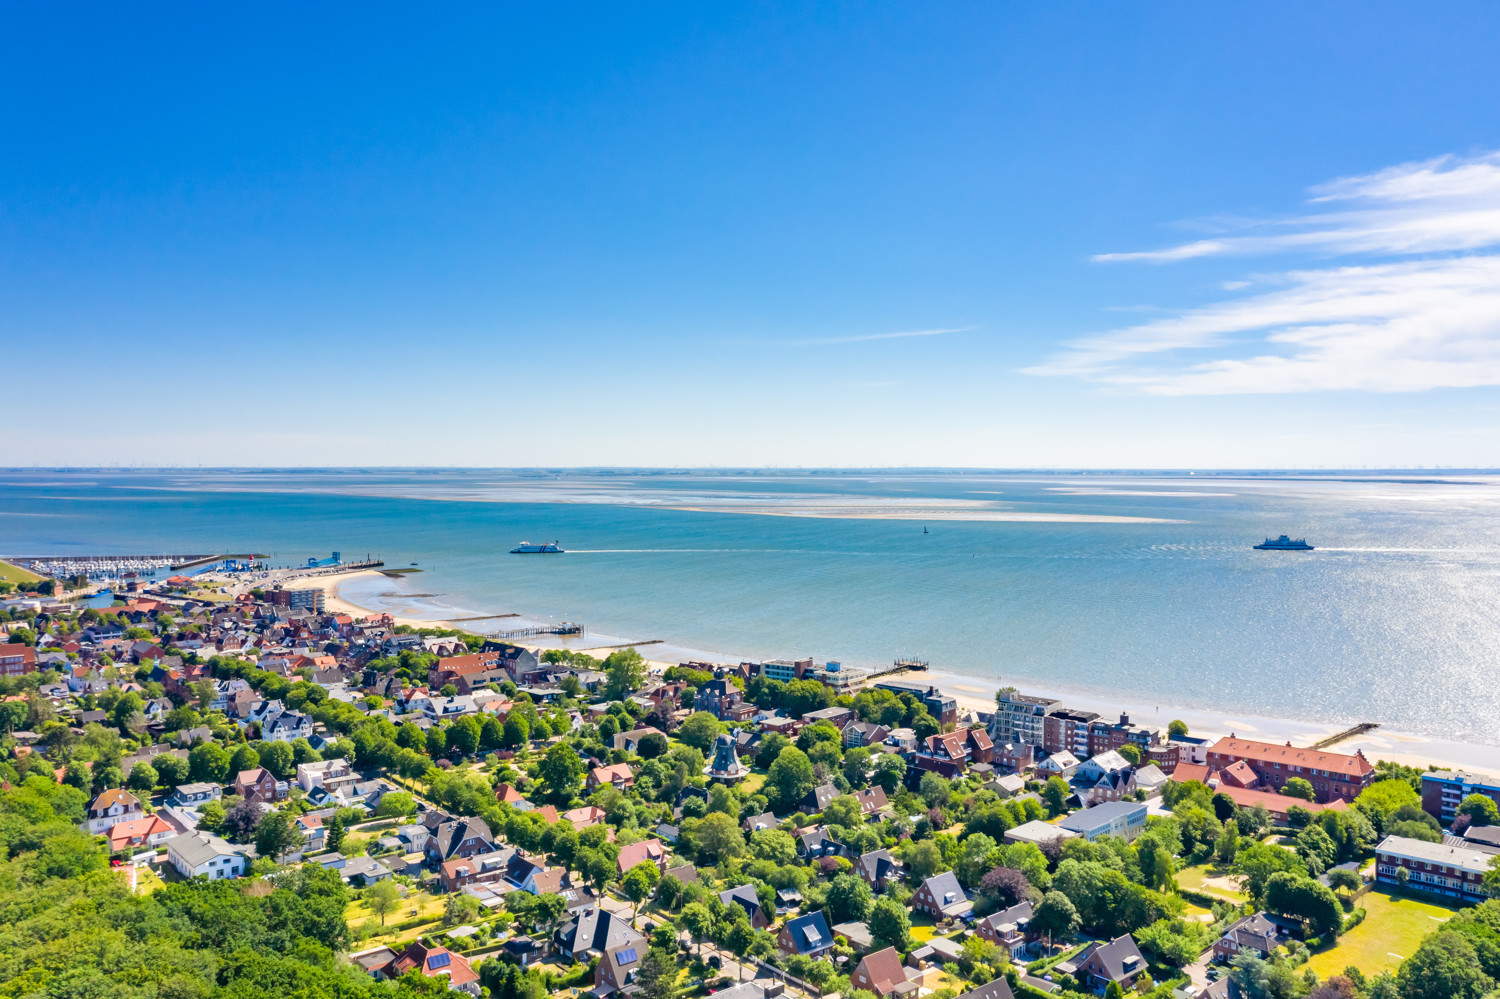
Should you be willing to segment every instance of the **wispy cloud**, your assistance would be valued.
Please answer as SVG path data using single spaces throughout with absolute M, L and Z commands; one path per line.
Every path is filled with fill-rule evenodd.
M 949 328 L 877 333 L 832 337 L 780 341 L 789 345 L 804 346 L 827 345 L 934 336 L 972 331 L 978 327 L 970 326 L 959 328 Z
M 1480 252 L 1500 245 L 1500 152 L 1468 158 L 1444 157 L 1334 181 L 1312 189 L 1311 204 L 1338 208 L 1270 222 L 1241 224 L 1245 235 L 1221 235 L 1161 250 L 1101 255 L 1095 260 L 1164 263 L 1208 256 L 1299 252 L 1366 257 L 1360 264 L 1293 270 L 1256 277 L 1257 293 L 1075 341 L 1027 374 L 1074 376 L 1166 395 L 1300 392 L 1350 389 L 1389 392 L 1500 384 L 1500 254 Z M 1253 287 L 1250 281 L 1226 281 L 1226 292 Z

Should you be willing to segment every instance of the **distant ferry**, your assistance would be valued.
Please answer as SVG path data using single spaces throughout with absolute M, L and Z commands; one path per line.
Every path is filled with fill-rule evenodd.
M 1315 550 L 1313 546 L 1307 544 L 1304 539 L 1291 539 L 1284 534 L 1275 539 L 1266 539 L 1263 543 L 1252 546 L 1256 550 L 1291 551 L 1308 551 Z
M 555 541 L 547 544 L 532 544 L 524 540 L 520 545 L 510 550 L 511 554 L 518 554 L 564 553 Z

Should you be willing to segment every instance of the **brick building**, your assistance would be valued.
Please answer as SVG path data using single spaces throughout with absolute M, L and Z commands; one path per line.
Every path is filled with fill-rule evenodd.
M 1278 792 L 1288 779 L 1300 777 L 1312 785 L 1318 803 L 1335 799 L 1352 800 L 1374 780 L 1374 767 L 1360 751 L 1350 755 L 1294 747 L 1289 743 L 1282 745 L 1241 739 L 1232 736 L 1219 739 L 1206 753 L 1210 769 L 1222 771 L 1243 760 L 1266 788 Z

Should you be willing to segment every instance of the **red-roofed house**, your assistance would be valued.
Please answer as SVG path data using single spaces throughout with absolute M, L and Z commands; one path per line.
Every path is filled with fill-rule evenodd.
M 1298 776 L 1312 785 L 1318 802 L 1327 802 L 1335 798 L 1351 800 L 1374 781 L 1374 768 L 1360 750 L 1350 755 L 1294 747 L 1289 743 L 1281 745 L 1231 737 L 1219 739 L 1207 752 L 1207 764 L 1212 768 L 1222 770 L 1242 761 L 1259 777 L 1262 784 L 1273 790 L 1279 790 L 1287 781 Z
M 623 874 L 641 862 L 651 861 L 661 870 L 665 869 L 669 853 L 660 840 L 649 839 L 644 841 L 622 847 L 619 853 L 617 863 L 619 872 Z
M 118 852 L 130 847 L 153 847 L 178 835 L 178 830 L 158 815 L 151 815 L 145 817 L 115 824 L 107 830 L 106 835 L 110 845 L 111 852 Z
M 466 991 L 475 996 L 479 995 L 478 974 L 474 972 L 467 958 L 439 946 L 428 946 L 418 941 L 413 941 L 398 955 L 387 964 L 376 970 L 377 976 L 393 980 L 398 979 L 410 971 L 417 970 L 425 977 L 444 977 L 448 979 L 450 989 Z
M 873 992 L 882 999 L 899 992 L 915 994 L 917 990 L 917 983 L 908 981 L 900 956 L 893 946 L 865 956 L 850 975 L 850 982 L 854 988 Z
M 0 676 L 10 676 L 21 675 L 34 672 L 36 668 L 35 651 L 32 647 L 18 643 L 0 644 Z
M 622 791 L 632 788 L 635 781 L 634 773 L 628 764 L 621 763 L 615 765 L 595 768 L 590 771 L 587 781 L 587 790 L 591 792 L 607 785 L 611 785 Z

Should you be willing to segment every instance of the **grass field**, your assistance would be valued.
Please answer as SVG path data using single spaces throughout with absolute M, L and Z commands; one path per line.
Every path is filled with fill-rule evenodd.
M 445 902 L 444 897 L 412 889 L 406 899 L 401 900 L 396 909 L 387 916 L 387 924 L 394 925 L 415 918 L 421 918 L 428 921 L 400 932 L 378 933 L 364 942 L 364 946 L 390 945 L 411 940 L 424 933 L 431 931 L 442 919 Z M 358 899 L 350 902 L 346 912 L 346 919 L 351 928 L 368 920 L 374 920 L 378 928 L 380 920 Z M 411 914 L 415 908 L 417 916 Z
M 0 560 L 0 581 L 13 584 L 24 582 L 36 582 L 43 578 L 24 569 Z
M 1229 901 L 1240 902 L 1247 901 L 1248 895 L 1227 886 L 1223 880 L 1225 876 L 1223 871 L 1205 864 L 1182 868 L 1175 876 L 1180 888 L 1190 890 L 1203 892 Z
M 913 911 L 910 915 L 910 936 L 914 946 L 927 943 L 936 933 L 936 928 L 932 917 L 925 913 Z
M 1308 965 L 1321 977 L 1340 972 L 1347 966 L 1355 966 L 1368 976 L 1396 968 L 1404 958 L 1412 954 L 1425 936 L 1439 927 L 1455 911 L 1442 906 L 1409 898 L 1393 896 L 1381 891 L 1371 891 L 1356 903 L 1366 910 L 1366 919 L 1339 939 L 1335 945 L 1312 956 Z

